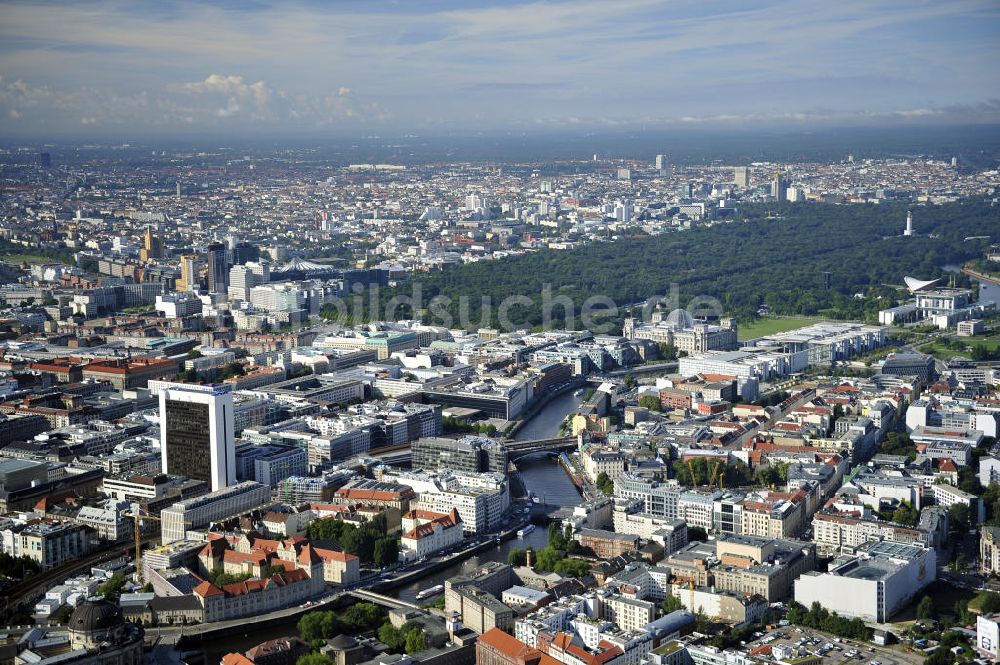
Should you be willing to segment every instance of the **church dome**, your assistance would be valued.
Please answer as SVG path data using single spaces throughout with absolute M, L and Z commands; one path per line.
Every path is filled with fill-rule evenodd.
M 98 631 L 105 631 L 120 626 L 123 622 L 122 612 L 119 606 L 103 598 L 90 598 L 78 604 L 72 614 L 68 623 L 69 630 L 78 632 L 91 633 Z

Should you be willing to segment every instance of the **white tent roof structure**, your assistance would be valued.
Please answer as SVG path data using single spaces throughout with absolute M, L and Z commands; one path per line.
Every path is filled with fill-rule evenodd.
M 908 276 L 904 278 L 904 283 L 911 293 L 914 293 L 926 290 L 940 281 L 939 279 L 929 280 L 919 280 Z

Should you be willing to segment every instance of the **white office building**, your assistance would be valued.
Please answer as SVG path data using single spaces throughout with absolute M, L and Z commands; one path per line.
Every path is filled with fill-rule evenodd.
M 162 388 L 159 395 L 162 469 L 164 473 L 180 475 L 208 482 L 213 492 L 236 483 L 234 431 L 234 408 L 231 387 L 227 385 L 206 386 L 171 382 Z
M 887 541 L 876 541 L 860 548 L 857 555 L 837 558 L 830 565 L 828 573 L 808 572 L 799 577 L 794 584 L 794 599 L 808 608 L 815 602 L 828 609 L 847 617 L 882 623 L 889 620 L 909 603 L 913 597 L 936 578 L 936 554 L 933 548 Z
M 270 487 L 253 481 L 245 481 L 208 494 L 175 503 L 161 512 L 162 543 L 166 544 L 185 539 L 188 530 L 203 528 L 214 522 L 237 516 L 268 503 L 271 497 Z

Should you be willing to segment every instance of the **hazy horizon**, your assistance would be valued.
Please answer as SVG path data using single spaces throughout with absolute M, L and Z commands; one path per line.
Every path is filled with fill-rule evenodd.
M 814 128 L 837 126 L 917 126 L 1000 122 L 1000 5 L 988 1 L 908 2 L 806 2 L 757 0 L 707 7 L 701 2 L 462 2 L 276 3 L 265 1 L 203 5 L 186 1 L 127 4 L 98 0 L 47 4 L 4 2 L 0 7 L 0 135 L 8 139 L 121 139 L 219 137 L 230 139 L 341 138 L 387 134 L 452 135 L 577 131 Z

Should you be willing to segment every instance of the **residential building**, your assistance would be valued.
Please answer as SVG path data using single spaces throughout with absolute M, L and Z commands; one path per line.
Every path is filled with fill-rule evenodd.
M 983 575 L 990 576 L 995 576 L 1000 575 L 1000 527 L 988 526 L 982 526 L 980 529 L 980 571 Z
M 619 556 L 627 552 L 638 550 L 640 545 L 640 540 L 638 536 L 632 534 L 593 529 L 580 529 L 574 534 L 574 538 L 581 546 L 594 552 L 597 557 L 606 559 Z
M 420 510 L 412 510 L 402 516 L 401 523 L 403 533 L 400 541 L 401 557 L 405 560 L 419 559 L 462 542 L 464 534 L 459 513 L 455 508 L 449 513 L 436 513 Z

